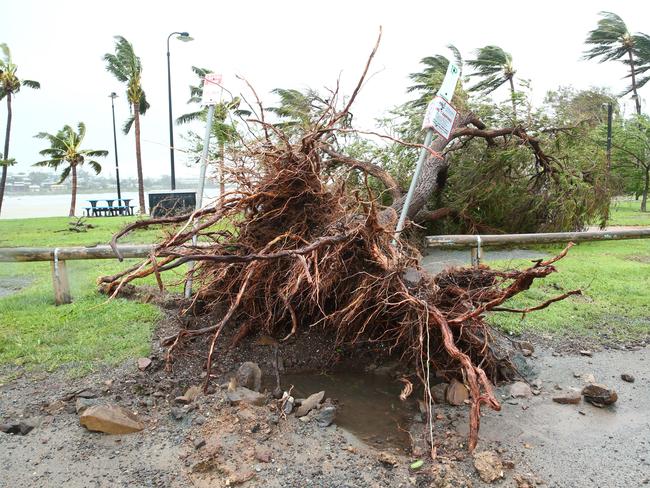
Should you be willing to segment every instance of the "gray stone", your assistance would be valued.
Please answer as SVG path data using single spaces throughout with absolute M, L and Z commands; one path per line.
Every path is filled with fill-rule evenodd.
M 532 398 L 532 391 L 530 387 L 527 383 L 522 382 L 518 381 L 510 385 L 509 389 L 509 393 L 512 398 Z
M 77 414 L 82 414 L 86 409 L 90 407 L 98 404 L 98 400 L 96 399 L 80 397 L 76 399 L 75 406 L 75 410 Z
M 435 403 L 440 404 L 444 403 L 446 397 L 446 393 L 448 385 L 447 383 L 439 383 L 434 385 L 431 389 L 431 394 L 433 399 Z
M 232 390 L 227 391 L 226 395 L 229 402 L 233 405 L 237 405 L 242 403 L 260 406 L 265 404 L 266 400 L 266 396 L 262 394 L 244 387 L 239 386 Z
M 17 422 L 11 422 L 0 424 L 0 432 L 8 434 L 19 435 L 23 436 L 26 435 L 34 429 L 34 425 L 23 421 Z
M 301 417 L 305 415 L 314 408 L 323 400 L 325 393 L 326 392 L 322 391 L 311 395 L 301 403 L 300 407 L 296 411 L 296 417 Z
M 314 417 L 316 421 L 318 426 L 323 428 L 328 426 L 332 424 L 335 418 L 337 409 L 335 405 L 330 405 L 322 408 L 318 411 Z
M 413 267 L 408 267 L 404 269 L 402 274 L 402 278 L 406 283 L 408 285 L 413 286 L 417 286 L 421 281 L 423 276 L 421 271 Z
M 630 374 L 625 373 L 621 375 L 621 379 L 624 381 L 631 383 L 633 383 L 635 380 L 634 376 Z
M 170 415 L 174 420 L 178 421 L 182 420 L 186 413 L 186 411 L 181 408 L 176 407 L 172 407 L 170 410 Z
M 236 380 L 238 386 L 246 388 L 255 392 L 259 392 L 261 388 L 262 373 L 261 370 L 257 364 L 252 362 L 244 362 L 239 368 L 236 374 Z
M 197 438 L 193 441 L 193 445 L 195 449 L 199 449 L 205 446 L 206 444 L 206 443 L 205 439 L 201 438 Z

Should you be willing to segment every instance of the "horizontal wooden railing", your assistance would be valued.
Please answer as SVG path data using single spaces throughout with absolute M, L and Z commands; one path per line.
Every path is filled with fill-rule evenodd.
M 627 230 L 523 234 L 462 235 L 426 236 L 427 247 L 446 249 L 472 249 L 472 264 L 478 264 L 482 258 L 483 247 L 497 247 L 510 246 L 593 241 L 606 241 L 650 238 L 650 227 Z M 51 262 L 56 305 L 70 303 L 72 299 L 70 292 L 67 274 L 66 260 L 117 259 L 117 256 L 111 247 L 106 245 L 98 245 L 91 247 L 58 247 L 54 248 L 34 247 L 0 248 L 0 262 L 30 262 L 47 261 Z M 123 258 L 144 258 L 149 256 L 156 245 L 152 244 L 141 244 L 137 245 L 119 245 L 118 249 Z
M 540 244 L 594 241 L 607 241 L 629 239 L 637 239 L 650 238 L 650 228 L 638 228 L 640 229 L 623 230 L 547 233 L 519 234 L 460 235 L 426 236 L 427 248 L 465 249 L 480 246 L 489 246 L 494 247 L 520 245 L 531 245 Z

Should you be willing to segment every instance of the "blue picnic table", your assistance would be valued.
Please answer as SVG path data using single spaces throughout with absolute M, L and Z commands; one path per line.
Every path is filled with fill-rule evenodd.
M 89 199 L 90 207 L 84 207 L 84 211 L 88 217 L 127 215 L 134 215 L 134 206 L 129 205 L 132 199 Z M 99 205 L 99 202 L 106 202 L 106 205 Z M 117 205 L 113 204 L 117 201 Z

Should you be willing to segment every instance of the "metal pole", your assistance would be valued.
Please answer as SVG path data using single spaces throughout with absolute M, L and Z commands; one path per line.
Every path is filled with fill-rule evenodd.
M 612 102 L 609 102 L 608 105 L 607 131 L 607 165 L 608 177 L 610 172 L 611 164 L 611 159 L 612 137 L 612 126 L 613 110 L 613 106 Z
M 196 208 L 199 209 L 202 207 L 202 201 L 208 160 L 209 150 L 209 145 L 214 114 L 215 110 L 215 105 L 210 105 L 208 109 L 205 134 L 204 137 L 204 143 L 201 160 L 201 166 Z
M 209 150 L 209 146 L 213 119 L 214 115 L 215 107 L 214 105 L 209 105 L 206 124 L 206 128 L 204 138 L 204 143 L 201 160 L 201 166 L 198 190 L 197 192 L 196 209 L 200 209 L 202 205 L 205 178 L 207 169 Z M 185 285 L 184 294 L 186 298 L 191 298 L 193 280 L 192 276 L 194 267 L 194 261 L 188 263 L 189 270 L 187 279 Z M 196 246 L 198 242 L 197 236 L 195 234 L 192 239 L 193 246 Z
M 428 152 L 427 148 L 430 146 L 433 139 L 433 129 L 428 129 L 426 133 L 425 140 L 421 149 L 412 180 L 404 203 L 396 229 L 394 236 L 393 244 L 396 244 L 404 227 L 410 205 L 425 159 Z
M 117 194 L 118 198 L 118 206 L 122 205 L 121 204 L 121 192 L 119 172 L 119 167 L 117 147 L 116 130 L 115 119 L 114 104 L 114 100 L 117 96 L 113 91 L 110 96 L 111 100 L 112 112 L 113 130 L 114 142 L 115 164 L 116 174 Z
M 168 85 L 168 96 L 169 118 L 169 127 L 170 149 L 171 180 L 171 190 L 175 190 L 176 186 L 175 181 L 175 169 L 174 152 L 173 129 L 172 106 L 171 81 L 169 41 L 172 35 L 176 34 L 176 31 L 168 36 L 167 41 L 167 63 Z

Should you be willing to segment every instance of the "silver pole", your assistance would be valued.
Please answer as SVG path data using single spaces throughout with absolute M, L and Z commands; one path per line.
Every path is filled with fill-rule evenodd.
M 408 211 L 419 177 L 421 173 L 422 167 L 427 155 L 429 146 L 430 146 L 433 138 L 433 129 L 428 129 L 426 133 L 425 140 L 419 154 L 419 156 L 414 173 L 400 216 L 393 239 L 393 245 L 396 245 L 397 241 L 399 240 L 400 234 L 404 227 Z
M 215 107 L 214 105 L 209 105 L 206 124 L 206 128 L 204 138 L 204 145 L 202 153 L 199 183 L 197 194 L 196 206 L 196 210 L 202 209 L 202 204 L 209 152 L 209 146 L 213 119 L 214 115 Z M 185 298 L 191 298 L 193 280 L 192 277 L 194 266 L 194 262 L 192 261 L 188 263 L 188 277 L 185 284 Z M 196 247 L 198 240 L 195 234 L 192 239 L 192 244 Z

